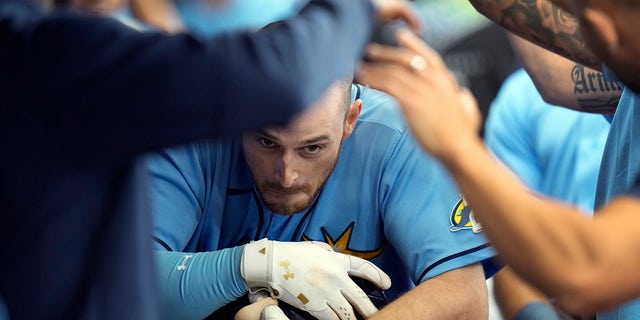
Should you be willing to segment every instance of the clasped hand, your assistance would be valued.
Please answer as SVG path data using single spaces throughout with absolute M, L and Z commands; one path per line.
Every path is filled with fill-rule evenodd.
M 268 290 L 271 296 L 309 313 L 320 320 L 355 319 L 354 308 L 365 317 L 370 317 L 378 310 L 359 286 L 354 283 L 350 276 L 366 279 L 382 289 L 388 289 L 391 284 L 390 278 L 380 269 L 370 262 L 360 258 L 336 252 L 327 244 L 313 241 L 297 242 L 280 242 L 264 239 L 245 245 L 242 260 L 241 273 L 251 291 Z

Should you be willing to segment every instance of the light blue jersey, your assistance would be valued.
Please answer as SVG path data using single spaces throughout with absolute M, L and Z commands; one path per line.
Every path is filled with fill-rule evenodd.
M 414 141 L 394 100 L 381 92 L 354 86 L 360 94 L 364 105 L 354 133 L 344 141 L 339 161 L 322 190 L 307 210 L 291 217 L 275 214 L 261 204 L 250 172 L 244 161 L 240 139 L 198 143 L 165 151 L 152 157 L 150 166 L 153 176 L 152 208 L 155 222 L 156 249 L 191 252 L 211 251 L 240 245 L 265 237 L 272 240 L 291 241 L 315 240 L 327 242 L 338 251 L 370 260 L 390 275 L 393 284 L 386 296 L 391 300 L 421 282 L 448 271 L 478 262 L 484 262 L 486 277 L 493 275 L 498 270 L 492 259 L 495 254 L 482 234 L 473 232 L 469 214 L 450 177 L 437 161 L 426 154 Z
M 610 125 L 606 118 L 599 114 L 590 114 L 550 105 L 544 101 L 527 73 L 522 68 L 506 79 L 498 95 L 491 106 L 485 129 L 485 141 L 494 154 L 512 170 L 528 187 L 542 194 L 577 205 L 589 215 L 593 210 L 598 173 L 603 151 Z
M 308 1 L 304 0 L 238 0 L 226 1 L 227 3 L 215 5 L 206 0 L 175 0 L 174 2 L 180 16 L 188 30 L 197 35 L 206 36 L 224 31 L 239 29 L 253 29 L 262 27 L 272 22 L 289 18 L 295 14 Z
M 628 193 L 638 196 L 638 192 L 630 191 L 640 173 L 640 141 L 634 141 L 640 139 L 640 100 L 637 95 L 630 90 L 625 88 L 623 92 L 612 122 L 610 133 L 604 153 L 598 183 L 596 198 L 596 207 L 602 206 L 616 197 Z M 636 300 L 609 312 L 598 314 L 598 320 L 612 320 L 616 319 L 635 320 L 640 319 L 640 300 Z

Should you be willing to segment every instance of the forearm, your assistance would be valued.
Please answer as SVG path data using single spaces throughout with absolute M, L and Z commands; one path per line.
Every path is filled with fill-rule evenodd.
M 28 113 L 40 116 L 39 120 L 48 129 L 52 140 L 74 159 L 94 158 L 98 161 L 112 163 L 115 157 L 126 158 L 154 149 L 201 139 L 232 135 L 251 129 L 283 123 L 318 99 L 332 82 L 352 72 L 353 65 L 360 57 L 371 32 L 376 14 L 373 6 L 366 0 L 350 1 L 327 0 L 312 2 L 297 16 L 280 25 L 257 32 L 227 33 L 203 40 L 184 34 L 170 36 L 132 30 L 113 20 L 84 16 L 69 12 L 56 13 L 22 24 L 16 24 L 15 36 L 9 37 L 2 44 L 14 49 L 1 54 L 9 66 L 4 75 L 12 84 L 6 91 L 16 95 L 16 104 Z
M 618 83 L 606 80 L 601 71 L 589 68 L 560 56 L 510 33 L 508 37 L 516 55 L 532 79 L 543 98 L 548 103 L 586 112 L 603 113 L 613 113 L 617 106 L 622 90 Z
M 530 303 L 537 302 L 550 303 L 545 295 L 533 288 L 521 279 L 507 266 L 493 276 L 493 291 L 496 302 L 500 309 L 501 313 L 505 319 L 513 319 L 523 307 Z
M 550 200 L 542 199 L 528 192 L 514 177 L 501 167 L 489 154 L 479 139 L 454 145 L 447 153 L 446 159 L 441 159 L 452 175 L 483 227 L 492 244 L 517 273 L 546 293 L 554 296 L 558 293 L 575 289 L 572 282 L 575 278 L 568 277 L 567 274 L 574 274 L 579 267 L 584 267 L 592 261 L 593 245 L 597 237 L 593 229 L 589 227 L 590 220 L 574 208 Z M 540 230 L 544 230 L 544 236 L 541 236 Z
M 476 10 L 480 13 L 511 32 L 578 63 L 594 68 L 599 68 L 600 61 L 585 45 L 582 34 L 580 32 L 576 18 L 547 0 L 469 0 Z
M 248 289 L 241 276 L 240 269 L 240 262 L 242 254 L 242 246 L 213 252 L 191 253 L 160 251 L 155 251 L 159 280 L 162 314 L 165 319 L 202 319 L 226 304 L 237 299 L 246 293 Z
M 385 307 L 373 316 L 371 320 L 398 319 L 483 319 L 488 317 L 487 290 L 482 265 L 476 264 L 447 272 L 422 283 Z

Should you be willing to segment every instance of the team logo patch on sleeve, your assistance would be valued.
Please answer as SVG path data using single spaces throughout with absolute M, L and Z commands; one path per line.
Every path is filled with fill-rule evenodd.
M 450 231 L 454 232 L 467 229 L 471 229 L 474 233 L 478 233 L 482 231 L 482 228 L 479 222 L 476 220 L 472 210 L 466 203 L 464 197 L 460 194 L 460 200 L 456 204 L 451 213 L 450 218 Z

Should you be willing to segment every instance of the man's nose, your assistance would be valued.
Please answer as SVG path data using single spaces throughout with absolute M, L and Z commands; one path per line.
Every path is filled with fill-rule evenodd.
M 295 164 L 295 156 L 288 152 L 285 152 L 279 161 L 279 168 L 277 173 L 278 177 L 277 176 L 278 180 L 282 187 L 287 188 L 293 186 L 298 178 L 298 175 Z

